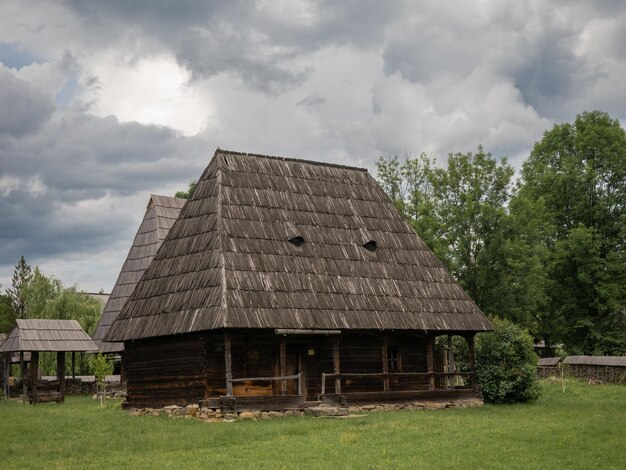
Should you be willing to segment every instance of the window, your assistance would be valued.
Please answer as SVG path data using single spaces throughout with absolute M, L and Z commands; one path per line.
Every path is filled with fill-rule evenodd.
M 401 366 L 401 362 L 400 351 L 397 346 L 389 346 L 387 349 L 388 372 L 401 372 L 402 367 Z
M 290 239 L 289 240 L 290 243 L 298 247 L 303 245 L 304 243 L 304 238 L 300 236 L 297 236 Z
M 376 251 L 377 247 L 377 242 L 373 240 L 371 240 L 366 243 L 362 245 L 365 249 L 372 252 Z

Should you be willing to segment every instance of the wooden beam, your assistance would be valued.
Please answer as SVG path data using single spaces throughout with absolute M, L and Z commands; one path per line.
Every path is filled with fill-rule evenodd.
M 224 335 L 224 344 L 225 366 L 225 372 L 226 384 L 227 396 L 233 396 L 232 375 L 232 361 L 231 344 L 231 340 L 229 332 L 225 330 Z
M 427 352 L 427 370 L 429 375 L 428 378 L 428 386 L 430 391 L 435 390 L 434 362 L 434 346 L 435 338 L 433 334 L 428 334 L 426 338 Z
M 447 354 L 448 352 L 448 368 L 447 373 L 454 373 L 456 368 L 455 363 L 454 351 L 453 344 L 453 335 L 448 335 L 447 339 L 448 349 Z M 452 388 L 455 384 L 455 376 L 449 376 L 447 380 L 448 380 L 448 385 Z
M 279 356 L 280 368 L 280 376 L 282 377 L 286 376 L 286 338 L 283 334 L 280 338 Z M 280 385 L 282 396 L 287 394 L 287 380 L 281 380 Z
M 75 355 L 76 355 L 75 351 L 72 351 L 71 356 L 71 362 L 72 374 L 72 378 L 74 378 L 76 377 L 75 370 Z
M 20 351 L 20 378 L 24 379 L 27 375 L 26 366 L 25 367 L 24 356 L 24 352 L 22 351 Z
M 388 337 L 383 335 L 382 350 L 383 372 L 385 374 L 389 372 L 388 367 Z M 388 393 L 389 390 L 389 378 L 383 378 L 383 390 Z
M 57 371 L 58 389 L 60 396 L 60 401 L 64 403 L 65 389 L 65 352 L 57 352 Z
M 475 334 L 473 333 L 466 336 L 466 340 L 468 345 L 468 355 L 470 370 L 472 374 L 470 379 L 471 381 L 472 388 L 475 389 L 477 388 L 475 350 Z
M 335 374 L 340 374 L 340 362 L 339 341 L 339 337 L 333 337 L 333 365 Z M 338 376 L 335 380 L 335 394 L 341 394 L 341 380 Z
M 35 351 L 31 351 L 30 374 L 30 384 L 31 388 L 30 395 L 30 399 L 31 403 L 36 404 L 37 402 L 37 390 L 38 374 L 39 356 L 39 352 Z
M 120 385 L 122 385 L 126 384 L 126 371 L 124 354 L 122 351 L 120 354 Z
M 4 368 L 4 393 L 5 399 L 9 400 L 9 388 L 10 366 L 10 353 L 5 353 L 4 356 L 3 366 Z

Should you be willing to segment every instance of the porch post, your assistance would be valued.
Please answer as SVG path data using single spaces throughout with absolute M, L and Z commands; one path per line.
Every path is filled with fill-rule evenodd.
M 471 375 L 470 377 L 472 388 L 477 389 L 476 365 L 475 358 L 475 333 L 472 333 L 466 336 L 466 340 L 468 345 L 468 356 L 470 368 Z
M 225 370 L 226 386 L 227 396 L 233 396 L 232 375 L 232 367 L 231 344 L 231 339 L 229 334 L 226 330 L 224 333 L 224 342 L 225 364 Z
M 383 372 L 385 374 L 389 373 L 388 362 L 388 337 L 384 335 L 383 339 L 382 350 Z M 389 392 L 389 378 L 385 377 L 383 380 L 383 387 L 385 392 Z
M 123 385 L 126 383 L 126 372 L 125 363 L 123 355 L 123 351 L 120 355 L 120 385 L 124 386 Z
M 435 390 L 434 364 L 434 341 L 435 337 L 431 334 L 428 334 L 426 339 L 427 351 L 427 367 L 429 376 L 428 377 L 428 386 L 430 391 Z
M 31 354 L 30 371 L 31 393 L 31 403 L 37 403 L 37 393 L 38 371 L 39 355 L 38 351 L 32 351 Z
M 24 352 L 22 351 L 20 351 L 20 374 L 21 374 L 20 378 L 22 378 L 22 379 L 26 377 L 26 369 L 24 359 Z
M 25 404 L 27 396 L 27 389 L 25 379 L 27 375 L 27 373 L 24 360 L 24 352 L 20 350 L 20 379 L 22 383 L 22 403 Z M 32 360 L 32 355 L 31 357 L 31 362 Z
M 339 338 L 334 336 L 333 341 L 333 358 L 334 374 L 340 374 L 340 366 L 339 343 Z M 341 394 L 341 380 L 337 377 L 335 380 L 335 394 Z
M 455 373 L 455 362 L 453 346 L 452 335 L 448 335 L 447 341 L 448 343 L 448 368 L 447 373 Z M 455 383 L 455 376 L 448 376 L 448 386 L 453 387 Z
M 3 387 L 5 399 L 9 400 L 9 387 L 10 365 L 10 353 L 5 353 L 4 356 L 3 364 L 4 372 L 4 382 Z
M 65 388 L 65 352 L 57 352 L 57 378 L 59 385 L 59 392 L 61 397 L 61 402 L 64 402 Z
M 72 351 L 71 356 L 72 377 L 73 378 L 75 378 L 75 355 L 76 355 L 75 351 Z
M 286 336 L 282 335 L 280 339 L 279 359 L 280 365 L 280 373 L 281 377 L 286 376 Z M 287 381 L 284 379 L 280 381 L 281 391 L 282 396 L 287 394 Z

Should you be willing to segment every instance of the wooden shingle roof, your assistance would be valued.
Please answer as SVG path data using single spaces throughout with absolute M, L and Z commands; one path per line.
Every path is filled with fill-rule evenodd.
M 460 332 L 491 330 L 492 325 L 425 244 L 407 223 L 369 173 L 363 169 L 292 159 L 231 152 L 218 149 L 146 272 L 110 330 L 106 339 L 120 341 L 222 328 L 371 329 L 393 329 Z
M 626 367 L 626 356 L 569 356 L 564 359 L 562 363 L 569 365 L 594 365 L 603 366 Z
M 32 352 L 36 351 L 41 352 L 69 351 L 84 352 L 97 352 L 97 347 L 89 336 L 81 327 L 76 320 L 34 319 L 17 319 L 17 324 L 0 347 L 0 352 Z
M 538 366 L 543 367 L 547 367 L 556 366 L 561 362 L 562 358 L 560 357 L 548 357 L 544 358 L 539 358 L 538 361 Z
M 167 233 L 172 226 L 185 202 L 185 199 L 156 195 L 151 195 L 144 217 L 136 234 L 126 259 L 122 267 L 115 285 L 106 302 L 101 319 L 93 335 L 93 339 L 101 352 L 107 353 L 121 352 L 124 348 L 122 342 L 105 342 L 104 337 L 110 326 L 115 320 L 156 253 Z

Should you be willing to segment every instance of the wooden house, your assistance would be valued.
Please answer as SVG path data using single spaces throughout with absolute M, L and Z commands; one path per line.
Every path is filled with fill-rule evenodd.
M 107 341 L 124 342 L 128 392 L 127 405 L 139 407 L 202 402 L 225 409 L 277 409 L 304 406 L 308 401 L 327 400 L 351 403 L 445 397 L 449 399 L 479 394 L 473 367 L 474 334 L 493 329 L 489 321 L 407 223 L 369 173 L 363 169 L 301 160 L 237 153 L 218 149 L 153 259 L 105 337 Z M 472 370 L 464 376 L 465 388 L 454 387 L 446 378 L 456 374 L 435 371 L 434 344 L 436 335 L 462 335 L 468 340 Z
M 105 342 L 104 338 L 110 326 L 114 321 L 152 260 L 170 228 L 171 228 L 186 200 L 180 198 L 155 195 L 151 195 L 142 221 L 135 236 L 130 249 L 110 295 L 106 295 L 105 303 L 102 315 L 98 325 L 93 335 L 93 340 L 103 354 L 119 354 L 124 350 L 122 342 Z

